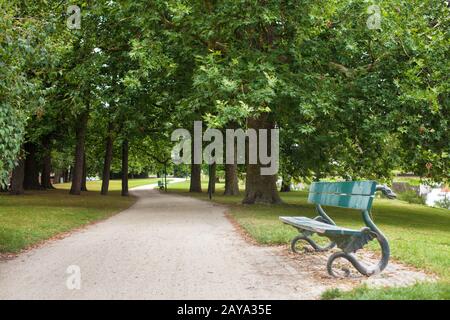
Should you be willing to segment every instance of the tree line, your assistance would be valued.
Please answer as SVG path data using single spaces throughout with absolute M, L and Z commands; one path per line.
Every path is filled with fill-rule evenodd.
M 280 171 L 278 175 L 264 176 L 260 174 L 261 164 L 223 165 L 226 195 L 239 194 L 238 175 L 245 178 L 244 204 L 281 202 L 276 185 L 278 177 L 282 177 L 282 191 L 287 191 L 293 179 L 319 180 L 333 175 L 347 179 L 390 179 L 395 170 L 413 173 L 431 181 L 448 182 L 450 158 L 449 116 L 449 9 L 446 2 L 435 0 L 384 1 L 380 3 L 380 28 L 368 28 L 367 19 L 371 18 L 366 1 L 292 1 L 288 0 L 198 1 L 160 0 L 146 1 L 78 1 L 81 16 L 79 29 L 67 28 L 69 2 L 33 2 L 13 0 L 1 4 L 0 32 L 0 180 L 3 188 L 14 194 L 21 194 L 28 189 L 49 189 L 51 172 L 72 182 L 70 193 L 78 196 L 86 187 L 86 176 L 99 174 L 102 178 L 101 194 L 107 194 L 112 169 L 121 174 L 124 195 L 128 195 L 127 181 L 130 173 L 166 167 L 170 158 L 170 133 L 177 128 L 191 129 L 195 120 L 202 120 L 212 127 L 224 130 L 228 128 L 280 129 Z M 201 192 L 201 165 L 191 164 L 190 169 L 190 192 Z

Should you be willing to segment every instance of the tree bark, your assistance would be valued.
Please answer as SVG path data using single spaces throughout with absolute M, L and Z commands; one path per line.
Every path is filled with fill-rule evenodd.
M 53 184 L 57 184 L 60 183 L 61 174 L 60 171 L 55 171 L 54 176 Z
M 41 180 L 41 184 L 42 188 L 47 189 L 54 189 L 54 188 L 51 182 L 51 172 L 52 168 L 51 163 L 51 141 L 49 136 L 45 136 L 42 141 L 43 152 L 42 167 Z
M 83 168 L 85 149 L 85 142 L 87 127 L 88 115 L 87 111 L 80 115 L 76 128 L 76 138 L 75 159 L 75 163 L 73 168 L 72 181 L 71 189 L 69 193 L 73 195 L 80 195 L 81 191 Z
M 245 204 L 253 204 L 257 203 L 272 204 L 280 203 L 282 202 L 276 187 L 277 175 L 261 175 L 260 170 L 263 166 L 259 163 L 259 156 L 256 164 L 247 164 L 246 169 L 246 184 L 245 197 L 242 202 Z M 268 120 L 267 114 L 256 118 L 251 118 L 247 120 L 248 128 L 259 129 L 270 129 L 274 128 L 274 124 L 269 120 Z M 270 142 L 268 142 L 268 152 L 271 152 L 270 147 Z M 268 138 L 270 138 L 270 134 L 268 134 Z M 259 153 L 259 146 L 258 148 L 257 147 Z
M 201 181 L 201 165 L 199 164 L 191 164 L 191 171 L 190 188 L 189 192 L 202 192 Z
M 122 188 L 121 195 L 123 196 L 127 196 L 129 195 L 128 186 L 128 155 L 129 149 L 128 140 L 124 139 L 122 143 Z
M 37 159 L 37 145 L 31 142 L 27 142 L 24 146 L 25 154 L 26 152 L 25 159 L 25 169 L 24 180 L 23 184 L 25 190 L 38 190 L 42 189 L 39 182 L 39 171 Z
M 109 189 L 110 173 L 112 159 L 113 145 L 113 139 L 112 134 L 113 136 L 112 127 L 113 125 L 111 121 L 108 126 L 108 130 L 106 140 L 105 154 L 103 172 L 102 177 L 102 181 L 101 194 L 103 195 L 107 195 Z
M 225 164 L 225 188 L 224 195 L 230 196 L 233 195 L 239 195 L 239 190 L 237 170 L 237 164 Z
M 71 181 L 71 172 L 70 174 L 71 169 L 65 169 L 63 172 L 63 182 L 66 183 Z
M 20 195 L 24 193 L 24 189 L 23 185 L 24 181 L 25 167 L 24 161 L 23 159 L 19 159 L 17 166 L 13 169 L 12 174 L 10 190 L 10 194 L 13 195 Z
M 85 191 L 84 192 L 88 191 L 86 182 L 87 178 L 87 169 L 86 158 L 86 154 L 84 151 L 83 158 L 83 169 L 82 176 L 81 187 L 81 191 Z
M 239 186 L 238 172 L 237 157 L 237 147 L 236 140 L 233 140 L 234 146 L 234 163 L 230 164 L 224 164 L 225 170 L 225 186 L 224 195 L 229 196 L 240 195 Z M 238 125 L 235 123 L 230 123 L 229 126 L 230 129 L 237 129 Z M 226 153 L 226 150 L 223 151 Z
M 215 163 L 211 165 L 210 166 L 209 178 L 208 185 L 208 194 L 210 191 L 212 195 L 213 194 L 215 193 L 216 173 L 216 165 Z
M 201 181 L 201 164 L 194 164 L 194 138 L 192 138 L 192 142 L 191 151 L 192 149 L 191 156 L 191 172 L 190 187 L 189 192 L 202 192 Z

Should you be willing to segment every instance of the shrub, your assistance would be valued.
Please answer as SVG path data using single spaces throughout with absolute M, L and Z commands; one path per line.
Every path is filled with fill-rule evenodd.
M 422 204 L 422 205 L 426 204 L 425 198 L 417 194 L 415 191 L 411 190 L 408 190 L 399 194 L 398 195 L 398 199 L 401 200 L 405 201 L 412 204 Z
M 446 209 L 450 209 L 450 197 L 446 197 L 448 196 L 444 197 L 444 199 L 436 201 L 435 204 L 435 206 Z

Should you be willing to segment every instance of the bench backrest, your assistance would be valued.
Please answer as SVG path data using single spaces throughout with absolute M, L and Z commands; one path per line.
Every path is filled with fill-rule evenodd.
M 320 205 L 366 210 L 370 210 L 376 189 L 377 182 L 373 181 L 347 181 L 345 182 L 315 182 L 311 184 L 309 193 L 308 202 Z

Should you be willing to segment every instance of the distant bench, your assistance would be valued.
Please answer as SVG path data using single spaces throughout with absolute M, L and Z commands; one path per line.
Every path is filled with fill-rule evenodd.
M 297 252 L 296 246 L 298 241 L 305 241 L 317 251 L 326 251 L 331 249 L 336 246 L 343 251 L 333 253 L 329 258 L 327 264 L 327 269 L 329 274 L 336 277 L 341 276 L 333 271 L 333 262 L 340 257 L 348 260 L 362 275 L 369 276 L 379 273 L 387 266 L 390 254 L 389 244 L 387 239 L 374 223 L 371 217 L 370 211 L 374 197 L 374 195 L 377 190 L 381 191 L 390 199 L 397 197 L 388 187 L 379 185 L 374 181 L 351 181 L 349 182 L 316 182 L 311 184 L 308 198 L 308 202 L 316 204 L 316 210 L 319 215 L 313 219 L 305 217 L 293 217 L 281 216 L 280 219 L 283 223 L 293 226 L 301 233 L 291 241 L 291 247 L 294 252 Z M 360 230 L 355 230 L 338 226 L 326 213 L 321 205 L 361 210 L 363 220 L 366 226 Z M 380 261 L 376 266 L 366 267 L 357 260 L 353 253 L 362 248 L 373 239 L 377 240 L 381 247 L 382 252 Z M 315 234 L 328 238 L 331 242 L 325 246 L 321 246 L 310 238 Z M 350 273 L 348 269 L 344 269 L 346 277 Z

